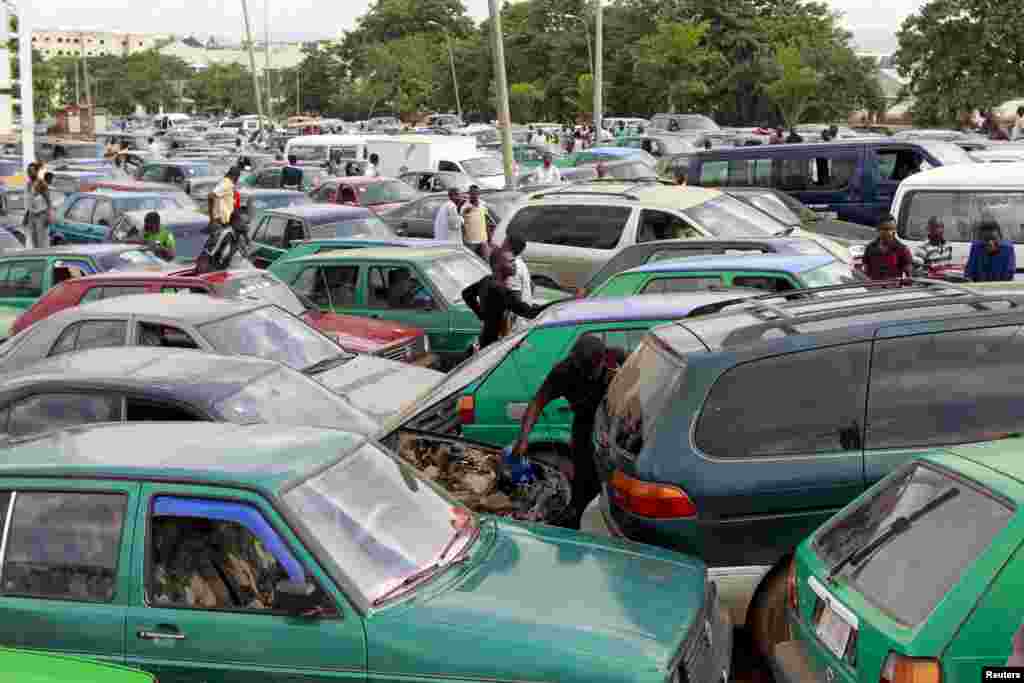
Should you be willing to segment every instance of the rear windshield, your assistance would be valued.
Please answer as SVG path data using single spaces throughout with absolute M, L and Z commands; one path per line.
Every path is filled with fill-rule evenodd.
M 298 162 L 319 162 L 326 161 L 328 157 L 328 149 L 326 145 L 308 146 L 304 146 L 294 145 L 289 148 L 289 156 L 294 156 Z
M 360 203 L 364 206 L 371 206 L 377 204 L 407 202 L 418 198 L 419 194 L 407 184 L 398 180 L 366 184 L 357 187 L 360 197 Z
M 613 422 L 613 438 L 618 446 L 634 454 L 639 454 L 650 434 L 661 412 L 675 392 L 677 386 L 685 371 L 685 362 L 672 354 L 648 335 L 617 373 L 609 388 L 607 396 L 607 411 Z
M 840 574 L 872 603 L 904 624 L 914 626 L 922 622 L 955 584 L 971 563 L 992 544 L 993 539 L 1007 524 L 1013 513 L 1011 507 L 978 487 L 935 467 L 917 463 L 896 472 L 877 486 L 867 499 L 846 509 L 818 534 L 811 547 L 831 567 L 883 534 L 902 517 L 912 517 L 915 512 L 942 496 L 953 496 L 911 522 L 908 528 L 882 544 L 859 563 L 848 562 Z
M 507 235 L 520 235 L 525 241 L 592 249 L 612 249 L 617 246 L 632 209 L 628 207 L 591 205 L 565 205 L 561 206 L 531 206 L 522 208 L 511 220 L 507 229 Z
M 392 238 L 396 236 L 392 228 L 386 223 L 376 216 L 370 215 L 311 227 L 310 234 L 312 239 L 333 238 L 367 237 L 378 238 Z
M 976 239 L 975 227 L 985 220 L 993 220 L 1000 226 L 1004 239 L 1009 239 L 1017 243 L 1024 243 L 1024 192 L 1009 190 L 978 191 L 964 190 L 915 190 L 908 193 L 900 213 L 901 232 L 906 238 L 923 241 L 927 239 L 927 225 L 930 218 L 938 218 L 945 227 L 945 238 L 950 241 L 972 241 Z

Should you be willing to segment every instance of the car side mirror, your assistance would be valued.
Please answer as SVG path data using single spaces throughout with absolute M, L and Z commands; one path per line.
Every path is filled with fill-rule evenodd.
M 315 585 L 309 582 L 301 581 L 284 580 L 277 583 L 275 589 L 274 608 L 292 615 L 302 615 L 316 608 L 312 597 L 316 590 Z

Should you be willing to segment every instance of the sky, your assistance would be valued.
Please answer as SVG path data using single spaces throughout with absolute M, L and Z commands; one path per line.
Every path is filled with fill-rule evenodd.
M 205 36 L 209 34 L 240 37 L 244 31 L 241 0 L 17 0 L 30 14 L 36 28 L 75 28 L 81 30 L 111 30 Z M 272 38 L 292 40 L 334 37 L 341 31 L 352 27 L 356 18 L 364 13 L 371 0 L 248 0 L 252 30 L 262 36 L 265 7 L 268 8 Z M 844 15 L 847 26 L 855 35 L 859 46 L 865 49 L 887 51 L 895 48 L 894 33 L 903 19 L 921 6 L 923 0 L 829 0 L 829 4 Z M 488 0 L 464 0 L 471 15 L 482 19 L 488 12 Z

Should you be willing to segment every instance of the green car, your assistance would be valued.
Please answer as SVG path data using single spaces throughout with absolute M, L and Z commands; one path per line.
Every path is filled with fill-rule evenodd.
M 728 679 L 732 629 L 701 561 L 664 550 L 585 536 L 563 529 L 474 513 L 373 440 L 342 430 L 264 425 L 138 423 L 78 427 L 17 442 L 0 451 L 0 509 L 5 517 L 0 594 L 0 643 L 59 654 L 72 653 L 141 668 L 165 683 L 364 681 L 556 681 L 560 683 L 718 683 Z
M 589 297 L 616 297 L 725 288 L 751 288 L 779 292 L 816 287 L 835 286 L 859 281 L 863 278 L 849 266 L 828 255 L 759 255 L 718 255 L 659 261 L 618 273 L 604 281 Z
M 94 662 L 75 658 L 0 647 L 0 670 L 4 675 L 4 679 L 17 683 L 156 683 L 155 678 L 149 673 L 116 665 Z
M 453 246 L 417 249 L 398 247 L 368 248 L 326 252 L 304 257 L 276 261 L 269 270 L 299 293 L 308 297 L 324 311 L 395 321 L 421 328 L 427 332 L 431 351 L 439 356 L 444 366 L 466 358 L 480 332 L 482 323 L 462 299 L 462 290 L 491 273 L 485 262 L 461 247 Z M 536 287 L 533 298 L 541 302 L 565 298 L 565 293 Z
M 167 270 L 174 266 L 161 259 L 147 247 L 134 244 L 99 243 L 95 244 L 69 244 L 41 249 L 33 249 L 13 252 L 0 256 L 0 307 L 24 310 L 30 308 L 43 294 L 62 281 L 71 278 L 114 270 L 141 269 Z
M 982 667 L 1003 667 L 1012 653 L 1018 661 L 1022 655 L 1024 606 L 1019 599 L 1024 581 L 1024 463 L 1019 438 L 980 444 L 937 449 L 900 467 L 850 504 L 799 546 L 790 569 L 787 607 L 792 639 L 776 645 L 772 657 L 776 683 L 801 683 L 809 681 L 916 683 L 972 683 L 991 679 L 982 673 Z

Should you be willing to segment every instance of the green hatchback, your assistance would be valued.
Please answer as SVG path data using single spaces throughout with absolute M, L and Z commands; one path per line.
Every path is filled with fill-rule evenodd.
M 4 679 L 16 683 L 157 683 L 152 674 L 120 666 L 89 661 L 75 658 L 0 647 L 0 669 L 3 673 Z
M 298 292 L 308 297 L 325 311 L 395 321 L 424 329 L 429 337 L 431 351 L 449 365 L 466 357 L 480 333 L 482 323 L 462 300 L 462 290 L 491 273 L 486 263 L 460 246 L 417 249 L 399 247 L 367 248 L 328 252 L 292 259 L 277 261 L 268 269 Z M 541 302 L 565 298 L 565 293 L 536 287 L 533 298 Z
M 787 608 L 793 639 L 776 645 L 771 659 L 778 683 L 803 683 L 811 681 L 874 683 L 975 683 L 986 680 L 981 667 L 1003 666 L 1014 651 L 1014 637 L 1024 618 L 1024 606 L 1020 598 L 1024 583 L 1024 520 L 1019 509 L 1024 502 L 1024 464 L 1020 439 L 1012 438 L 994 442 L 936 450 L 900 467 L 849 505 L 800 545 L 790 569 Z
M 728 679 L 731 629 L 702 562 L 676 553 L 488 515 L 476 515 L 372 440 L 344 431 L 289 426 L 151 423 L 78 427 L 17 442 L 0 451 L 0 521 L 5 533 L 0 555 L 0 643 L 59 654 L 73 653 L 144 669 L 164 683 L 363 681 L 556 681 L 560 683 L 720 683 Z

